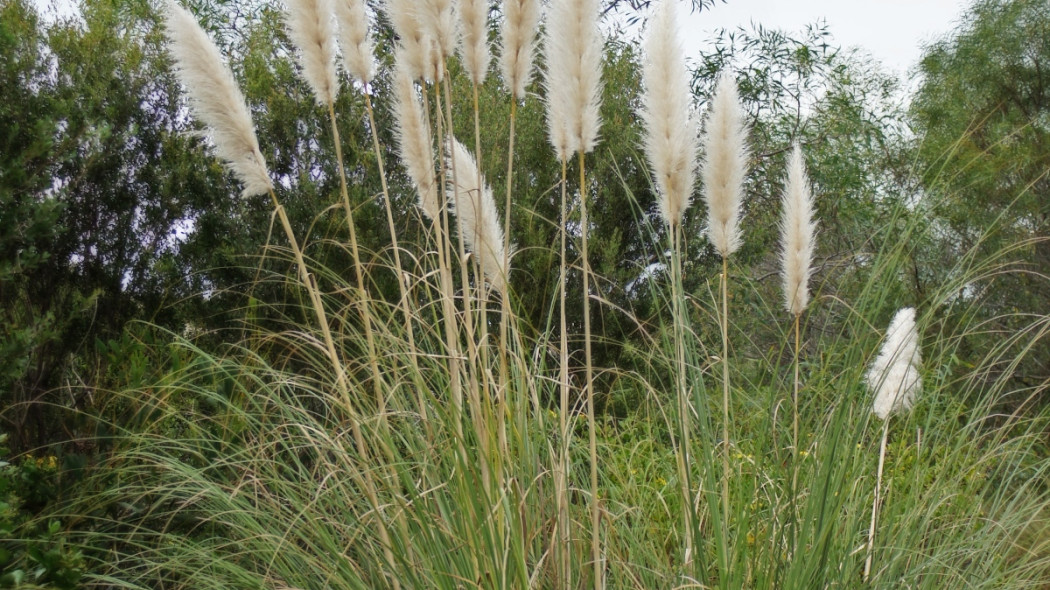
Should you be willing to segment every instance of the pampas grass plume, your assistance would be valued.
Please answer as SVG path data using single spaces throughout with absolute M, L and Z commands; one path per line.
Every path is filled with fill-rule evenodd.
M 813 218 L 813 199 L 800 146 L 796 143 L 789 159 L 786 185 L 782 199 L 783 214 L 780 227 L 782 250 L 781 254 L 784 304 L 786 310 L 797 317 L 808 305 L 810 295 L 808 285 L 812 272 L 812 262 L 815 243 L 816 224 Z
M 598 27 L 598 0 L 554 0 L 551 5 L 546 32 L 545 50 L 547 62 L 547 106 L 549 139 L 559 158 L 567 161 L 576 152 L 590 152 L 596 144 L 600 126 L 601 72 L 602 45 Z
M 444 78 L 436 41 L 429 36 L 420 22 L 424 15 L 421 11 L 423 7 L 417 0 L 386 0 L 386 14 L 399 40 L 398 61 L 411 80 L 425 80 L 429 82 L 439 82 Z
M 338 90 L 335 61 L 335 39 L 332 19 L 333 11 L 330 0 L 287 0 L 286 22 L 291 40 L 300 50 L 303 75 L 310 86 L 318 103 L 324 105 L 333 104 Z
M 395 59 L 394 88 L 395 131 L 401 157 L 418 194 L 420 207 L 425 215 L 432 220 L 437 220 L 440 210 L 440 201 L 434 166 L 434 157 L 430 131 L 425 120 L 423 110 L 416 96 L 415 87 L 409 66 L 405 63 L 403 54 L 399 53 Z
M 514 98 L 520 100 L 525 98 L 526 88 L 531 78 L 535 49 L 535 32 L 538 27 L 540 8 L 539 0 L 503 0 L 504 21 L 502 28 L 502 53 L 500 59 L 501 72 L 505 82 Z
M 652 20 L 645 45 L 646 59 L 643 70 L 644 93 L 642 114 L 646 129 L 645 150 L 660 193 L 660 210 L 667 224 L 672 227 L 681 223 L 685 210 L 689 206 L 697 165 L 698 139 L 692 115 L 689 78 L 675 27 L 674 3 L 669 0 L 662 0 Z
M 503 244 L 504 236 L 499 220 L 491 188 L 486 185 L 484 178 L 472 173 L 464 172 L 455 175 L 454 185 L 450 185 L 449 190 L 455 190 L 458 197 L 456 203 L 456 218 L 460 235 L 471 250 L 479 253 L 483 272 L 491 286 L 498 291 L 502 292 L 505 286 L 504 278 L 506 273 Z M 462 171 L 472 171 L 477 170 L 476 160 L 458 140 L 452 140 L 452 161 L 451 168 Z
M 363 84 L 370 84 L 375 74 L 373 54 L 373 44 L 369 34 L 369 24 L 363 0 L 335 0 L 336 14 L 339 27 L 339 36 L 344 67 L 349 74 Z
M 896 313 L 888 328 L 882 348 L 866 374 L 867 385 L 874 394 L 873 411 L 881 419 L 885 420 L 892 412 L 910 409 L 917 394 L 921 389 L 921 377 L 918 372 L 921 362 L 917 330 L 915 322 L 915 310 L 911 308 L 903 308 Z
M 190 12 L 172 1 L 167 4 L 166 29 L 169 50 L 175 59 L 177 75 L 189 94 L 191 108 L 195 114 L 210 130 L 217 154 L 244 185 L 242 197 L 267 193 L 273 188 L 264 158 L 260 150 L 253 123 L 243 97 L 230 70 L 224 64 L 219 50 L 211 41 Z
M 453 0 L 416 0 L 419 6 L 419 22 L 427 35 L 435 41 L 441 59 L 443 60 L 451 56 L 455 49 L 458 39 L 454 6 Z
M 488 40 L 488 0 L 460 0 L 459 11 L 462 33 L 462 39 L 460 48 L 464 67 L 473 84 L 481 86 L 486 79 L 491 59 L 491 51 Z
M 727 257 L 738 249 L 741 243 L 741 234 L 739 226 L 740 208 L 743 196 L 743 182 L 749 153 L 747 143 L 743 109 L 740 104 L 736 83 L 730 73 L 724 73 L 718 83 L 706 126 L 705 141 L 705 156 L 702 164 L 703 196 L 708 209 L 708 237 L 722 256 Z

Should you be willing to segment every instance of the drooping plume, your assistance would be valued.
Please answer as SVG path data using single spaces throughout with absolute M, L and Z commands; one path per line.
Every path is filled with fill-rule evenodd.
M 597 0 L 554 0 L 551 6 L 546 29 L 545 51 L 547 63 L 547 120 L 549 139 L 559 159 L 567 160 L 576 152 L 589 152 L 595 147 L 600 127 L 601 71 L 602 44 L 597 22 L 598 14 Z
M 921 377 L 919 373 L 921 362 L 917 329 L 915 323 L 915 310 L 911 308 L 903 308 L 896 313 L 888 328 L 882 348 L 866 374 L 866 380 L 870 391 L 874 393 L 873 411 L 881 419 L 885 420 L 892 412 L 910 409 L 917 394 L 921 389 Z
M 369 23 L 365 9 L 364 0 L 335 0 L 336 15 L 339 27 L 339 37 L 344 67 L 348 73 L 361 83 L 370 84 L 375 74 L 373 52 L 373 45 L 369 32 Z
M 744 113 L 740 103 L 736 83 L 730 73 L 724 73 L 719 80 L 705 129 L 705 155 L 702 163 L 703 197 L 708 209 L 708 237 L 723 257 L 727 257 L 738 249 L 741 243 L 741 235 L 739 226 L 740 208 L 743 196 L 743 184 L 748 156 Z
M 335 33 L 332 20 L 333 12 L 331 0 L 287 0 L 286 22 L 291 40 L 299 49 L 303 75 L 310 86 L 319 104 L 326 105 L 334 103 L 338 90 L 335 60 Z
M 502 27 L 502 53 L 500 57 L 501 70 L 504 81 L 514 98 L 520 100 L 525 98 L 526 88 L 531 79 L 540 11 L 540 0 L 503 0 L 504 23 Z
M 483 84 L 487 76 L 491 59 L 491 51 L 488 40 L 488 0 L 460 0 L 458 11 L 460 18 L 462 33 L 460 48 L 463 65 L 472 82 L 477 85 Z
M 782 250 L 781 254 L 784 301 L 785 309 L 793 315 L 800 315 L 808 304 L 810 295 L 808 285 L 812 272 L 812 263 L 815 244 L 816 223 L 813 218 L 813 199 L 800 146 L 796 143 L 788 163 L 787 179 L 782 199 L 783 212 L 780 226 Z
M 419 22 L 422 26 L 425 34 L 435 41 L 439 55 L 442 60 L 446 59 L 452 55 L 458 42 L 458 33 L 453 0 L 416 0 L 418 6 Z
M 420 207 L 426 216 L 437 221 L 440 210 L 440 198 L 435 174 L 434 157 L 430 131 L 416 95 L 414 82 L 400 52 L 396 58 L 394 77 L 395 105 L 395 130 L 401 157 L 418 193 Z
M 466 148 L 457 140 L 453 140 L 451 169 L 467 172 L 456 174 L 454 183 L 450 182 L 449 191 L 456 191 L 456 219 L 459 232 L 466 245 L 474 252 L 479 254 L 482 265 L 482 270 L 490 285 L 498 291 L 502 291 L 505 284 L 504 252 L 503 247 L 504 237 L 491 189 L 486 184 L 484 178 L 472 172 L 478 169 L 474 158 Z
M 442 82 L 444 72 L 442 61 L 439 57 L 437 43 L 424 29 L 421 23 L 421 4 L 416 0 L 386 0 L 385 4 L 387 16 L 398 37 L 400 47 L 398 58 L 411 80 L 424 80 L 428 82 Z
M 219 50 L 211 41 L 190 12 L 172 1 L 167 4 L 166 25 L 167 46 L 175 60 L 178 77 L 187 91 L 193 112 L 210 130 L 217 154 L 244 185 L 242 197 L 267 193 L 272 187 L 265 160 L 260 150 L 253 123 L 244 98 L 235 81 L 231 71 L 224 64 Z
M 645 149 L 660 195 L 659 203 L 662 216 L 670 227 L 680 224 L 691 199 L 697 165 L 698 139 L 692 111 L 689 78 L 676 32 L 674 6 L 670 0 L 663 0 L 651 21 L 645 46 L 646 58 L 643 73 L 645 92 L 643 96 L 643 118 L 646 130 Z

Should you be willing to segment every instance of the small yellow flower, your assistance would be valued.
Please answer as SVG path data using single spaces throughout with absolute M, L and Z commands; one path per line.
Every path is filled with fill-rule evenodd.
M 663 478 L 661 477 L 657 477 L 654 481 L 654 483 L 658 486 L 662 487 L 667 485 L 667 481 Z
M 810 453 L 806 450 L 801 450 L 799 453 L 801 457 L 808 457 Z
M 749 532 L 746 537 L 747 543 L 749 546 L 755 544 L 756 539 L 753 533 Z

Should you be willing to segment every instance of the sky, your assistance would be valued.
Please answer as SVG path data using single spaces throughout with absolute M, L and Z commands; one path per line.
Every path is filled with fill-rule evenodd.
M 966 0 L 727 0 L 717 0 L 714 8 L 690 15 L 687 2 L 679 2 L 681 15 L 680 34 L 686 45 L 687 55 L 694 56 L 712 37 L 715 29 L 746 27 L 753 21 L 769 28 L 777 28 L 790 32 L 801 32 L 806 25 L 826 18 L 829 31 L 837 43 L 845 48 L 862 47 L 890 71 L 905 77 L 920 58 L 923 44 L 937 40 L 953 30 L 969 4 Z

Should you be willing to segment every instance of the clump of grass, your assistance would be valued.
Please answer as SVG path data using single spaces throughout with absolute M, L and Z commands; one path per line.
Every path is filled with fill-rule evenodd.
M 695 141 L 666 3 L 654 24 L 646 98 L 647 147 L 671 248 L 671 294 L 653 293 L 671 307 L 671 334 L 664 343 L 643 328 L 649 370 L 609 373 L 639 400 L 632 418 L 618 423 L 596 417 L 590 327 L 585 154 L 597 147 L 601 41 L 594 30 L 595 2 L 556 1 L 547 29 L 549 137 L 561 167 L 560 278 L 567 276 L 568 162 L 578 153 L 586 381 L 575 389 L 569 378 L 565 289 L 559 290 L 560 345 L 556 364 L 544 354 L 553 335 L 513 325 L 508 242 L 477 159 L 453 138 L 449 58 L 455 38 L 447 2 L 413 3 L 391 0 L 386 9 L 400 37 L 392 97 L 376 97 L 396 105 L 400 154 L 437 239 L 417 245 L 422 270 L 400 286 L 420 304 L 388 306 L 368 298 L 361 273 L 351 279 L 304 257 L 273 191 L 243 99 L 214 49 L 186 11 L 171 7 L 173 49 L 191 89 L 213 82 L 193 103 L 248 194 L 271 194 L 317 326 L 288 325 L 284 331 L 249 327 L 239 344 L 207 350 L 173 333 L 156 353 L 172 365 L 149 386 L 111 394 L 113 401 L 136 409 L 134 422 L 107 425 L 119 435 L 109 466 L 93 481 L 98 491 L 70 509 L 83 528 L 84 553 L 97 561 L 93 584 L 133 588 L 665 588 L 945 587 L 1023 588 L 1046 582 L 1050 555 L 1032 522 L 1045 522 L 1049 504 L 1045 412 L 994 417 L 996 404 L 1004 395 L 1039 395 L 1046 387 L 1018 391 L 1001 368 L 1018 362 L 1050 329 L 1046 316 L 1030 316 L 1024 329 L 974 359 L 962 344 L 989 326 L 976 312 L 984 287 L 1009 271 L 1013 248 L 983 259 L 967 254 L 922 306 L 930 312 L 904 317 L 886 333 L 890 356 L 877 355 L 877 319 L 900 306 L 884 287 L 907 268 L 909 249 L 927 231 L 920 217 L 900 206 L 865 263 L 850 270 L 851 298 L 814 295 L 826 319 L 806 373 L 805 400 L 799 400 L 799 318 L 807 305 L 813 227 L 801 153 L 794 151 L 785 192 L 785 308 L 795 317 L 792 426 L 783 426 L 775 407 L 783 395 L 776 354 L 729 363 L 728 258 L 740 245 L 739 212 L 747 154 L 743 120 L 731 74 L 724 74 L 707 122 L 703 179 L 709 238 L 722 259 L 719 297 L 693 299 L 681 286 L 682 212 L 691 199 Z M 506 410 L 492 411 L 492 360 L 487 358 L 486 283 L 501 291 L 507 327 L 521 342 L 499 347 L 518 371 L 500 370 L 498 396 L 520 402 L 514 428 L 505 431 Z M 527 79 L 529 37 L 517 30 L 514 66 L 503 69 L 514 106 Z M 712 360 L 692 328 L 689 311 L 719 325 L 722 355 Z M 776 329 L 780 306 L 761 301 L 752 324 Z M 721 366 L 722 399 L 709 399 L 702 383 Z M 365 85 L 372 60 L 363 54 L 346 66 Z M 914 406 L 896 420 L 892 440 L 883 411 L 897 403 Z M 400 261 L 377 257 L 372 267 L 405 276 Z M 661 395 L 660 376 L 671 372 L 676 394 L 672 402 Z M 453 250 L 459 250 L 462 290 L 452 289 Z M 895 395 L 921 378 L 926 388 L 922 398 Z M 346 46 L 360 48 L 368 35 L 352 24 Z M 361 324 L 326 309 L 367 309 Z M 872 408 L 884 419 L 878 461 L 872 451 L 878 438 Z M 517 19 L 528 23 L 534 7 L 521 2 Z M 333 102 L 319 94 L 337 134 Z M 907 367 L 890 362 L 903 342 Z M 452 213 L 461 232 L 457 244 L 448 230 Z M 447 148 L 451 161 L 435 157 L 434 144 Z M 464 247 L 480 261 L 471 273 Z M 927 367 L 918 367 L 919 333 Z M 322 293 L 315 276 L 337 288 Z M 542 400 L 558 400 L 558 411 L 542 407 Z M 780 459 L 789 436 L 792 460 Z M 711 416 L 722 412 L 721 437 Z M 588 409 L 569 406 L 574 394 Z M 791 333 L 774 334 L 789 347 Z M 381 403 L 363 403 L 371 390 Z

